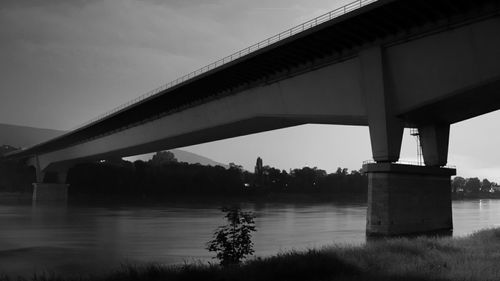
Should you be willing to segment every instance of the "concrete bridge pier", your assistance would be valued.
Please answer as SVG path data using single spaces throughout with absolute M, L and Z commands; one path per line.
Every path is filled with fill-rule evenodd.
M 58 203 L 63 203 L 63 204 L 67 202 L 68 184 L 50 183 L 33 183 L 33 203 L 47 202 Z
M 449 124 L 427 124 L 418 126 L 421 134 L 421 143 L 426 166 L 420 166 L 396 164 L 399 159 L 405 120 L 399 119 L 394 109 L 394 94 L 388 84 L 391 78 L 387 74 L 383 48 L 377 47 L 360 52 L 360 61 L 363 92 L 365 99 L 374 163 L 364 164 L 363 169 L 368 176 L 368 204 L 366 232 L 368 236 L 389 236 L 446 231 L 452 231 L 451 192 L 450 177 L 456 173 L 455 169 L 442 168 L 447 162 L 449 131 Z
M 449 125 L 434 124 L 420 127 L 421 143 L 426 166 L 405 165 L 393 163 L 395 154 L 399 157 L 399 151 L 395 151 L 397 144 L 391 147 L 388 140 L 391 134 L 382 132 L 379 126 L 370 127 L 373 155 L 377 162 L 365 164 L 362 168 L 368 176 L 368 204 L 366 232 L 368 236 L 393 236 L 410 234 L 451 232 L 453 227 L 452 218 L 451 193 L 451 184 L 450 177 L 456 174 L 456 169 L 443 168 L 447 161 L 449 130 Z M 386 132 L 400 131 L 399 127 L 390 127 Z M 385 147 L 390 149 L 374 150 L 381 147 Z
M 366 232 L 368 236 L 393 236 L 411 234 L 447 232 L 451 232 L 453 226 L 452 221 L 450 177 L 455 174 L 455 169 L 425 166 L 417 166 L 388 163 L 365 164 L 363 168 L 368 175 L 368 207 Z
M 50 166 L 42 170 L 37 163 L 36 167 L 36 176 L 37 182 L 33 184 L 33 195 L 32 199 L 34 204 L 41 203 L 62 204 L 66 204 L 68 196 L 68 190 L 69 184 L 66 183 L 67 173 L 69 168 L 62 166 Z

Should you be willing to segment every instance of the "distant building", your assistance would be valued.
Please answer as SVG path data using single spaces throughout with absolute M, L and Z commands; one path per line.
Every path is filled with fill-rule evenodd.
M 261 158 L 259 157 L 258 156 L 256 163 L 255 170 L 255 174 L 257 177 L 261 177 L 263 173 L 263 162 Z
M 261 158 L 259 156 L 256 161 L 256 163 L 254 173 L 255 177 L 254 182 L 254 186 L 257 187 L 262 187 L 263 185 L 263 174 L 264 176 L 263 162 Z

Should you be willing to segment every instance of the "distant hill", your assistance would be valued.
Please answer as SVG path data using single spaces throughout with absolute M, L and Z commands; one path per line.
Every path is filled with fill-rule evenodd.
M 186 162 L 192 164 L 198 163 L 202 165 L 218 166 L 222 166 L 228 169 L 229 165 L 220 163 L 215 161 L 211 159 L 197 154 L 182 150 L 176 149 L 172 149 L 174 150 L 170 150 L 175 156 L 178 160 L 180 162 Z
M 211 159 L 197 154 L 182 150 L 178 149 L 173 149 L 168 151 L 172 152 L 175 156 L 179 162 L 185 162 L 190 164 L 194 164 L 198 163 L 202 165 L 221 166 L 226 168 L 230 167 L 226 164 L 222 164 Z M 151 159 L 154 153 L 147 154 L 136 156 L 125 158 L 129 161 L 134 161 L 138 160 L 147 161 Z
M 31 127 L 3 124 L 0 123 L 0 146 L 5 146 L 5 152 L 12 150 L 10 147 L 27 147 L 49 140 L 65 133 L 65 131 L 47 129 L 43 129 Z M 214 166 L 219 165 L 227 168 L 228 166 L 203 156 L 193 153 L 177 149 L 170 150 L 180 162 L 186 162 L 192 164 L 198 163 L 202 165 L 209 165 Z M 154 153 L 125 158 L 130 161 L 141 160 L 148 161 Z
M 0 145 L 7 145 L 15 147 L 28 147 L 48 140 L 58 136 L 66 132 L 64 131 L 55 130 L 47 129 L 43 129 L 31 127 L 3 124 L 0 123 Z

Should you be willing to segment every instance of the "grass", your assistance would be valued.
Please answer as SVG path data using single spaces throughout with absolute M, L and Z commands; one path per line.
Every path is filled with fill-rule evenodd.
M 463 238 L 431 238 L 427 237 L 387 239 L 374 241 L 361 246 L 334 246 L 300 252 L 293 251 L 266 258 L 252 259 L 237 267 L 222 268 L 217 265 L 194 263 L 176 266 L 147 265 L 143 266 L 126 265 L 116 271 L 104 276 L 83 276 L 78 278 L 66 279 L 53 275 L 39 275 L 29 279 L 36 281 L 101 281 L 172 280 L 208 280 L 221 281 L 274 280 L 278 281 L 313 280 L 381 280 L 387 281 L 402 280 L 427 280 L 431 281 L 450 280 L 500 280 L 500 228 L 480 231 Z M 2 281 L 14 280 L 3 276 Z

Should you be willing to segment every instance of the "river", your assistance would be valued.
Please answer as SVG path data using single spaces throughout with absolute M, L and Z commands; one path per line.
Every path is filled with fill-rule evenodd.
M 216 227 L 224 223 L 219 204 L 181 204 L 170 203 L 161 206 L 147 207 L 84 207 L 80 206 L 50 207 L 13 204 L 0 204 L 0 272 L 9 275 L 23 274 L 29 276 L 36 272 L 47 271 L 67 275 L 74 273 L 95 273 L 106 272 L 125 263 L 137 264 L 151 262 L 166 264 L 174 264 L 196 261 L 208 262 L 213 256 L 204 248 Z M 334 244 L 359 244 L 365 241 L 366 204 L 362 203 L 242 203 L 242 208 L 255 212 L 257 232 L 253 236 L 257 256 L 266 256 L 294 249 L 298 250 Z M 500 225 L 500 200 L 484 199 L 482 200 L 453 201 L 454 236 L 462 236 L 484 228 Z

